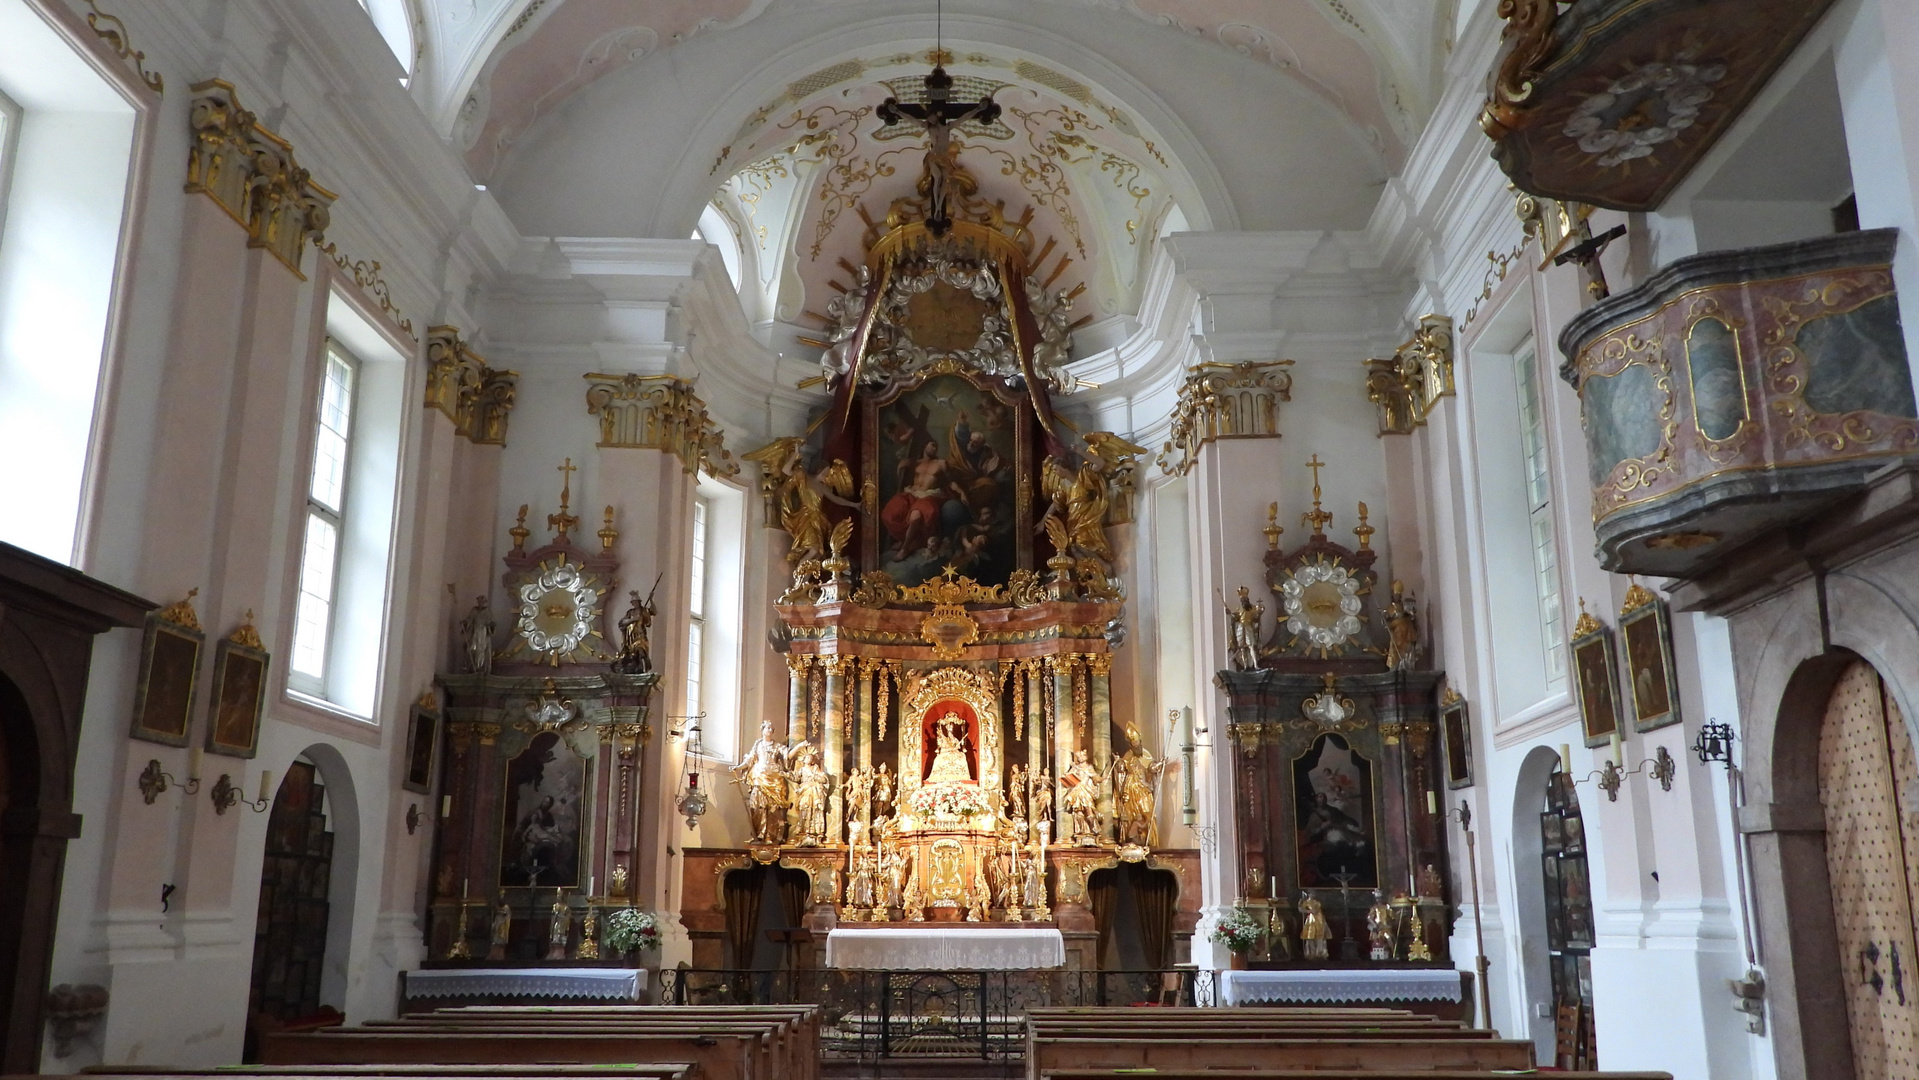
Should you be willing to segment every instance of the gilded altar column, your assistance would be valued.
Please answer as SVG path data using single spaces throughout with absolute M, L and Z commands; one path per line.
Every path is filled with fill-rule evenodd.
M 845 773 L 846 671 L 857 662 L 853 657 L 830 656 L 821 658 L 819 662 L 824 669 L 824 702 L 822 730 L 823 767 L 832 779 L 833 786 L 829 801 L 827 830 L 830 842 L 839 842 L 843 837 L 843 808 L 837 784 Z
M 1112 655 L 1103 654 L 1085 654 L 1081 659 L 1089 686 L 1090 712 L 1088 720 L 1091 738 L 1091 757 L 1094 765 L 1102 776 L 1107 776 L 1113 756 L 1110 676 Z M 1114 822 L 1114 797 L 1110 784 L 1102 792 L 1099 805 L 1102 822 Z
M 1046 757 L 1045 723 L 1043 713 L 1043 697 L 1041 668 L 1036 660 L 1021 661 L 1021 675 L 1025 680 L 1024 708 L 1027 743 L 1027 759 L 1029 771 L 1045 767 Z
M 789 653 L 786 658 L 789 669 L 789 700 L 787 738 L 791 739 L 804 737 L 808 734 L 807 713 L 810 696 L 807 672 L 810 658 L 803 654 Z
M 1054 742 L 1054 772 L 1055 792 L 1054 804 L 1056 820 L 1054 835 L 1062 845 L 1069 841 L 1068 819 L 1063 809 L 1065 790 L 1063 779 L 1071 769 L 1074 751 L 1080 746 L 1073 713 L 1073 689 L 1076 658 L 1069 654 L 1046 658 L 1046 665 L 1052 676 L 1048 701 L 1047 725 Z
M 859 661 L 858 686 L 857 749 L 858 767 L 871 770 L 873 763 L 873 748 L 875 740 L 874 707 L 875 696 L 874 689 L 875 674 L 881 661 L 877 660 Z

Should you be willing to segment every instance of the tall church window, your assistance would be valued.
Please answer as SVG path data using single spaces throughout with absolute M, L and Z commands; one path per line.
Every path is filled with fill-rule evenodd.
M 340 543 L 345 506 L 350 444 L 358 362 L 336 344 L 329 343 L 315 427 L 314 452 L 308 494 L 295 623 L 291 682 L 295 689 L 317 695 L 323 692 L 339 575 Z
M 1560 589 L 1556 538 L 1536 347 L 1530 338 L 1515 351 L 1515 372 L 1518 383 L 1519 425 L 1531 550 L 1546 663 L 1547 685 L 1551 690 L 1565 686 L 1566 660 L 1563 644 L 1563 606 Z
M 702 681 L 704 672 L 708 576 L 707 569 L 709 524 L 711 505 L 707 498 L 700 496 L 694 499 L 690 563 L 689 615 L 685 697 L 685 713 L 689 716 L 699 715 L 702 708 Z

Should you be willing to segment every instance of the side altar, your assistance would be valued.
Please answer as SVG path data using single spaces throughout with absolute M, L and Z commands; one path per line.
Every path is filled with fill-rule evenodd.
M 1186 958 L 1199 900 L 1197 852 L 1161 848 L 1158 795 L 1168 763 L 1129 717 L 1114 714 L 1112 663 L 1125 638 L 1124 594 L 1107 528 L 1131 523 L 1140 448 L 1109 432 L 1078 433 L 1054 413 L 1052 398 L 1077 389 L 1065 366 L 1075 290 L 1048 291 L 1072 260 L 1036 243 L 1031 207 L 1018 217 L 982 197 L 951 145 L 936 136 L 916 188 L 867 220 L 866 257 L 830 306 L 821 380 L 833 396 L 806 434 L 781 438 L 745 457 L 760 466 L 766 524 L 789 534 L 792 583 L 778 600 L 774 642 L 790 672 L 786 716 L 768 719 L 732 776 L 752 820 L 746 849 L 686 852 L 682 918 L 694 940 L 695 967 L 744 966 L 759 946 L 735 903 L 748 903 L 754 866 L 806 874 L 805 938 L 791 962 L 817 966 L 835 927 L 926 928 L 928 943 L 974 928 L 1058 930 L 1068 967 L 1116 966 L 1123 951 L 1159 968 Z

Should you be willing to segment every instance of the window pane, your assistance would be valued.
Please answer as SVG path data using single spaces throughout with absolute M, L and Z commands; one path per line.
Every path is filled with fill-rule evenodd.
M 1565 676 L 1565 659 L 1561 645 L 1563 641 L 1563 612 L 1557 574 L 1556 530 L 1553 523 L 1548 455 L 1544 430 L 1537 355 L 1531 341 L 1517 349 L 1515 363 L 1520 418 L 1519 424 L 1535 579 L 1549 686 L 1561 683 Z
M 708 504 L 704 499 L 696 499 L 693 505 L 693 528 L 691 550 L 690 587 L 690 607 L 693 618 L 698 619 L 703 618 L 705 605 Z
M 336 528 L 316 513 L 308 516 L 300 573 L 300 594 L 297 602 L 292 667 L 294 671 L 318 678 L 324 675 L 326 649 L 335 574 Z
M 316 444 L 310 497 L 335 513 L 340 512 L 346 472 L 354 370 L 350 362 L 337 353 L 329 352 L 323 385 L 316 434 Z
M 689 626 L 687 671 L 686 682 L 686 712 L 689 716 L 698 714 L 701 710 L 701 672 L 703 657 L 703 627 L 700 621 L 694 620 Z

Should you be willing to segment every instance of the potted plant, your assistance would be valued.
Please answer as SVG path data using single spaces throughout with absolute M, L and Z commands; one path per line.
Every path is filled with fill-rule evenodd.
M 1242 907 L 1234 907 L 1220 915 L 1209 935 L 1210 941 L 1226 947 L 1232 955 L 1233 969 L 1243 969 L 1246 955 L 1254 950 L 1263 931 L 1258 921 Z
M 660 937 L 657 918 L 654 914 L 631 907 L 626 907 L 615 911 L 607 917 L 603 938 L 604 945 L 609 949 L 623 955 L 639 950 L 650 950 L 658 947 Z

